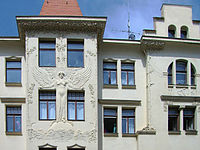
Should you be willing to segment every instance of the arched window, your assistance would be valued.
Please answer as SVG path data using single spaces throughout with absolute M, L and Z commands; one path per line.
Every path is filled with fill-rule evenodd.
M 168 28 L 168 37 L 173 38 L 175 38 L 176 31 L 176 27 L 174 25 L 170 25 Z
M 193 65 L 192 63 L 191 65 L 191 85 L 195 85 L 195 77 L 196 71 L 194 66 Z
M 188 36 L 188 28 L 186 26 L 182 26 L 181 29 L 181 33 L 180 34 L 182 39 L 186 39 Z
M 177 60 L 176 63 L 176 84 L 182 85 L 186 85 L 187 83 L 187 62 L 182 60 Z
M 172 68 L 173 64 L 172 62 L 168 68 L 168 83 L 169 85 L 172 84 Z

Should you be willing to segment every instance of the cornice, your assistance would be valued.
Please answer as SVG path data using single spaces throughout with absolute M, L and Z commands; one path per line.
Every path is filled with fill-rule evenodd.
M 185 102 L 200 102 L 200 96 L 179 96 L 165 95 L 161 95 L 161 100 L 164 101 L 170 101 Z

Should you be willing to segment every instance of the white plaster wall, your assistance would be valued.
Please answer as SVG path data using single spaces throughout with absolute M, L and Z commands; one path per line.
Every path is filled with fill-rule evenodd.
M 25 98 L 25 65 L 24 52 L 24 48 L 23 44 L 19 41 L 0 41 L 0 65 L 1 63 L 0 72 L 1 77 L 0 80 L 0 99 L 3 97 L 3 98 L 7 97 L 8 98 Z M 19 150 L 26 150 L 26 105 L 21 103 L 12 103 L 14 104 L 8 103 L 2 103 L 1 100 L 0 101 L 0 141 L 1 149 L 12 150 L 14 149 Z M 9 57 L 12 56 L 21 57 L 22 73 L 22 87 L 9 87 L 5 86 L 5 63 L 5 59 Z M 17 136 L 13 135 L 6 135 L 6 105 L 16 105 L 21 106 L 22 110 L 22 135 Z

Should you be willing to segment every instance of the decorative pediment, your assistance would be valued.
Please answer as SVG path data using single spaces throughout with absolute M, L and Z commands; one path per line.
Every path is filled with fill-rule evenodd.
M 103 61 L 106 62 L 117 62 L 117 59 L 111 58 L 104 58 Z
M 81 146 L 77 144 L 75 144 L 71 146 L 66 147 L 69 149 L 85 149 L 85 146 Z
M 39 148 L 57 148 L 57 146 L 54 146 L 47 143 L 47 144 L 39 146 Z
M 21 60 L 21 57 L 11 56 L 10 57 L 6 57 L 6 60 Z

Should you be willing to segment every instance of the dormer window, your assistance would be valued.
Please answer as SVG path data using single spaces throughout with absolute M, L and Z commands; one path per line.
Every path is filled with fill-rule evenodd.
M 175 38 L 176 28 L 174 25 L 170 25 L 168 28 L 168 37 L 173 38 Z
M 186 39 L 187 37 L 188 32 L 188 28 L 186 26 L 182 26 L 181 29 L 181 39 Z

